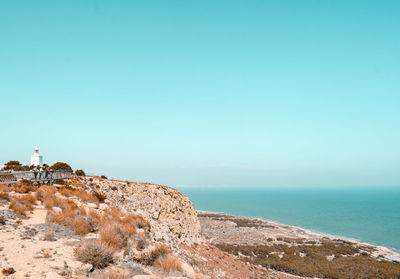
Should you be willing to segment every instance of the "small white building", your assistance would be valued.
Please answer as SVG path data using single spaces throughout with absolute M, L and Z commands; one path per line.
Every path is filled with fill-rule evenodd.
M 33 156 L 32 154 L 31 157 L 31 165 L 38 166 L 42 166 L 43 164 L 43 156 L 39 155 L 39 151 L 38 147 L 35 147 L 34 152 Z

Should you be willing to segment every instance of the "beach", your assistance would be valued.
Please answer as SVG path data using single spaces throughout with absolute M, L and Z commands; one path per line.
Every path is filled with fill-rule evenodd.
M 340 278 L 345 275 L 339 272 L 343 269 L 361 269 L 360 274 L 368 274 L 373 277 L 374 272 L 379 273 L 383 269 L 397 269 L 400 261 L 400 254 L 384 246 L 377 246 L 367 243 L 345 238 L 318 233 L 298 227 L 269 221 L 258 218 L 252 218 L 202 211 L 197 211 L 203 235 L 212 243 L 221 249 L 251 263 L 259 264 L 265 267 L 298 275 L 314 277 L 327 276 L 332 273 L 333 278 Z
M 251 218 L 204 211 L 198 211 L 198 215 L 201 225 L 203 235 L 210 239 L 215 244 L 224 244 L 247 245 L 253 246 L 260 245 L 293 243 L 295 241 L 314 242 L 318 243 L 324 240 L 336 241 L 338 240 L 347 242 L 358 247 L 362 250 L 369 251 L 373 256 L 384 258 L 388 260 L 400 261 L 400 253 L 383 246 L 377 246 L 372 244 L 343 237 L 327 235 L 302 228 L 290 225 L 281 224 L 259 218 Z

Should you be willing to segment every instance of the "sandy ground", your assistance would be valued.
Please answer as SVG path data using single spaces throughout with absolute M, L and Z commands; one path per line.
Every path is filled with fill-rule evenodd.
M 75 236 L 70 228 L 54 224 L 49 224 L 45 222 L 47 211 L 44 207 L 39 205 L 29 214 L 28 218 L 24 219 L 17 218 L 13 212 L 7 210 L 5 207 L 0 207 L 0 212 L 2 215 L 7 214 L 7 220 L 5 225 L 0 225 L 0 270 L 12 268 L 16 271 L 9 276 L 5 276 L 0 273 L 0 278 L 20 279 L 21 278 L 47 278 L 51 279 L 64 278 L 98 278 L 99 274 L 104 273 L 111 273 L 117 270 L 124 270 L 119 266 L 110 266 L 104 270 L 98 271 L 91 273 L 91 265 L 82 263 L 76 260 L 74 256 L 74 249 L 81 240 L 98 238 L 96 234 L 91 233 L 84 236 Z M 141 266 L 140 270 L 145 271 L 137 275 L 131 275 L 126 278 L 141 279 L 150 279 L 161 278 L 151 272 L 151 270 Z M 44 235 L 49 231 L 55 232 L 55 241 L 44 240 Z M 162 278 L 175 279 L 184 278 L 182 277 L 167 276 Z M 188 266 L 182 267 L 190 273 L 191 268 Z
M 13 275 L 14 278 L 63 278 L 60 274 L 63 271 L 68 272 L 69 267 L 77 268 L 85 266 L 79 262 L 74 260 L 73 251 L 73 247 L 77 240 L 76 238 L 70 238 L 58 239 L 54 241 L 47 241 L 43 240 L 46 229 L 40 230 L 37 225 L 45 223 L 46 211 L 42 206 L 29 215 L 29 219 L 18 219 L 23 221 L 20 225 L 16 220 L 8 220 L 7 224 L 0 227 L 0 245 L 2 251 L 0 253 L 0 267 L 6 269 L 12 267 L 16 271 Z

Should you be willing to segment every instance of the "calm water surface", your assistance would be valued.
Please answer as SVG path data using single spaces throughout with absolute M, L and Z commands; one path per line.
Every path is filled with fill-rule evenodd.
M 400 252 L 400 187 L 382 188 L 324 188 L 320 189 L 310 188 L 266 188 L 262 189 L 258 188 L 178 188 L 192 200 L 196 209 L 250 217 L 258 217 L 280 223 L 298 226 L 318 232 L 360 240 L 374 244 L 386 246 Z

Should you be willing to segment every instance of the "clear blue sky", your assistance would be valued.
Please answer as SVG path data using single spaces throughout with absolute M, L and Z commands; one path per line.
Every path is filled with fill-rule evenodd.
M 144 181 L 179 186 L 400 186 L 400 1 L 307 1 L 237 1 L 233 0 L 169 1 L 56 1 L 0 1 L 0 93 L 2 129 L 0 135 L 0 162 L 16 159 L 27 164 L 35 145 L 39 146 L 47 163 L 65 161 L 88 172 L 127 180 Z

